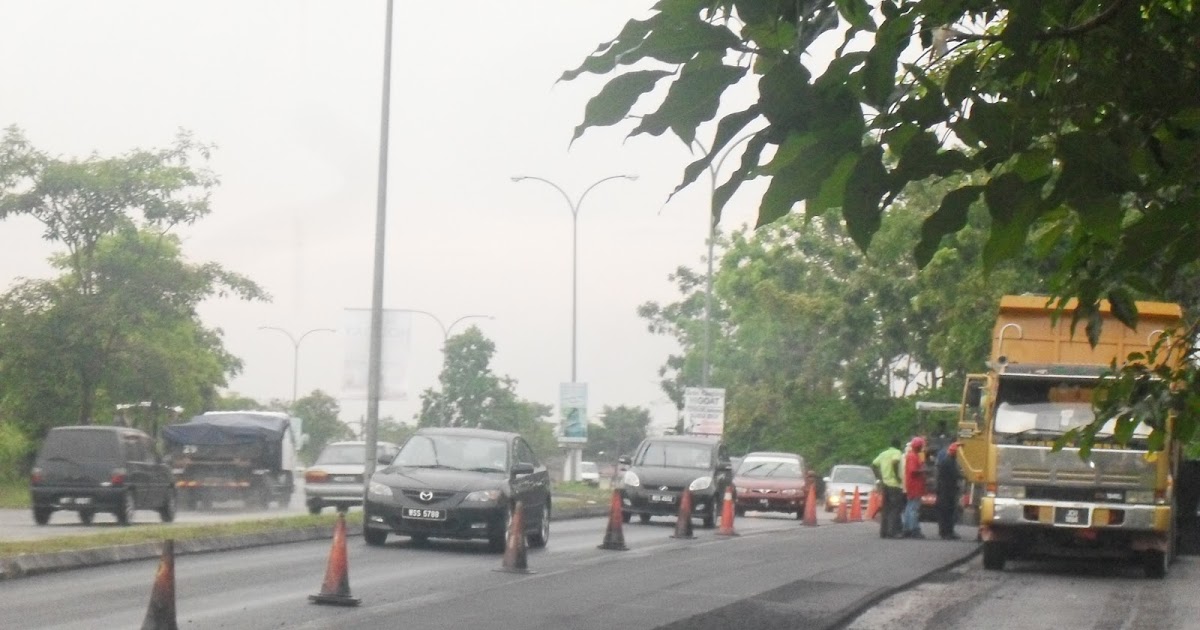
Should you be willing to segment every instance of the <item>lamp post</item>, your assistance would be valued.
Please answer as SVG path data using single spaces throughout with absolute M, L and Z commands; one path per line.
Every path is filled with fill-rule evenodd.
M 534 176 L 512 176 L 513 183 L 528 180 L 540 181 L 556 189 L 567 202 L 572 215 L 572 316 L 571 327 L 572 331 L 571 350 L 571 383 L 577 382 L 577 284 L 578 274 L 577 270 L 578 218 L 580 206 L 588 193 L 602 183 L 616 179 L 626 179 L 635 182 L 637 175 L 622 175 L 607 176 L 591 184 L 576 200 L 572 200 L 569 194 L 559 185 L 545 178 Z
M 710 177 L 709 213 L 709 221 L 706 285 L 705 291 L 703 349 L 702 362 L 701 387 L 707 388 L 709 384 L 710 370 L 712 299 L 714 267 L 713 259 L 717 222 L 715 214 L 715 201 L 718 173 L 724 161 L 736 146 L 754 136 L 758 132 L 752 132 L 746 134 L 729 144 L 717 158 L 715 164 L 710 162 L 707 169 Z M 705 145 L 698 140 L 694 138 L 692 142 L 706 154 L 709 152 Z
M 433 319 L 439 326 L 443 333 L 442 356 L 442 365 L 444 370 L 445 360 L 445 351 L 450 332 L 456 325 L 465 320 L 475 318 L 479 318 L 493 320 L 494 316 L 477 314 L 464 315 L 452 321 L 449 325 L 445 325 L 439 317 L 432 313 L 427 311 L 416 309 L 395 309 L 399 312 L 415 313 L 425 315 Z M 443 424 L 445 420 L 443 416 L 442 420 Z
M 285 335 L 291 342 L 293 346 L 293 383 L 291 403 L 294 405 L 297 398 L 298 372 L 298 359 L 300 346 L 304 339 L 309 335 L 316 332 L 337 332 L 333 329 L 327 328 L 317 328 L 306 331 L 297 338 L 292 333 L 285 329 L 272 326 L 260 326 L 259 330 L 270 330 L 277 331 Z

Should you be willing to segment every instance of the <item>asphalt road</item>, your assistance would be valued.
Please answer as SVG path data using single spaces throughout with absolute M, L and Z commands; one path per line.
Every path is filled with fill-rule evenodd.
M 984 571 L 978 558 L 946 572 L 939 573 L 913 588 L 890 597 L 849 624 L 846 630 L 964 630 L 982 628 L 1025 630 L 1064 628 L 1075 630 L 1200 630 L 1200 599 L 1196 596 L 1200 579 L 1200 557 L 1183 556 L 1173 565 L 1165 580 L 1153 580 L 1143 577 L 1139 564 L 1093 560 L 1011 561 L 1004 572 Z
M 830 628 L 845 620 L 848 612 L 866 606 L 927 573 L 968 557 L 977 546 L 972 542 L 880 540 L 874 523 L 831 524 L 809 528 L 790 518 L 761 516 L 737 519 L 738 537 L 723 537 L 697 527 L 694 540 L 674 539 L 673 518 L 623 526 L 629 551 L 599 551 L 606 523 L 603 517 L 554 522 L 549 548 L 529 551 L 530 576 L 498 572 L 503 556 L 489 552 L 478 542 L 434 541 L 426 548 L 413 547 L 406 537 L 393 537 L 385 548 L 368 548 L 358 536 L 349 539 L 347 566 L 352 595 L 363 600 L 356 609 L 309 605 L 307 596 L 319 592 L 331 552 L 329 541 L 286 544 L 227 552 L 177 556 L 174 563 L 178 626 L 193 629 L 330 628 L 334 627 L 430 629 L 491 628 L 634 630 L 656 628 L 696 630 Z M 0 583 L 0 629 L 137 628 L 145 615 L 158 561 L 146 560 L 21 578 Z

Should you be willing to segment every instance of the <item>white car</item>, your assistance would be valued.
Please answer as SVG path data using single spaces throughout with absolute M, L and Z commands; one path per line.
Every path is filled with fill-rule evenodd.
M 580 480 L 589 485 L 595 486 L 599 486 L 600 478 L 598 467 L 596 462 L 582 461 L 579 468 Z

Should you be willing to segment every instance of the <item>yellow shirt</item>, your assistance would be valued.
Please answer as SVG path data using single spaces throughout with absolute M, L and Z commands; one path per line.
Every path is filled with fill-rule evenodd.
M 903 488 L 901 478 L 897 474 L 897 467 L 903 467 L 903 455 L 899 449 L 890 447 L 878 455 L 872 463 L 881 473 L 882 481 L 885 486 L 896 488 Z

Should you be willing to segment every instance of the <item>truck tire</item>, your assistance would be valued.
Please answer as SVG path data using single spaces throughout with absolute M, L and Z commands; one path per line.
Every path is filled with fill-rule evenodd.
M 35 508 L 33 510 L 33 516 L 34 520 L 37 525 L 47 525 L 53 510 L 48 508 Z
M 990 541 L 983 542 L 983 565 L 986 570 L 999 571 L 1003 571 L 1006 561 L 1006 550 L 1001 542 Z

